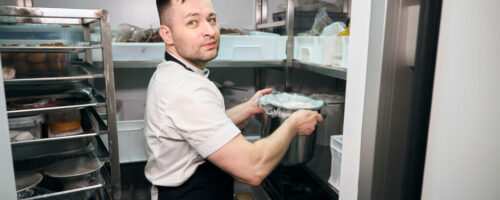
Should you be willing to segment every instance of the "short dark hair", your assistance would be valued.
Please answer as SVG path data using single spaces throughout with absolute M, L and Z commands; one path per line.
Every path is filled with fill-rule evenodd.
M 163 11 L 169 6 L 172 1 L 173 0 L 156 0 L 156 3 L 159 16 L 160 20 L 160 24 L 165 24 L 165 22 L 163 22 L 162 17 Z M 185 0 L 180 0 L 182 4 Z

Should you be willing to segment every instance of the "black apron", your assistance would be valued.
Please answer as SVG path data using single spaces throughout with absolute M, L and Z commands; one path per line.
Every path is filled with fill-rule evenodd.
M 179 186 L 175 187 L 156 186 L 158 189 L 158 200 L 229 200 L 233 200 L 234 186 L 234 181 L 232 177 L 207 160 L 203 164 L 198 167 L 195 172 L 186 182 Z M 165 60 L 175 62 L 183 66 L 188 71 L 194 71 L 178 60 L 166 52 L 165 53 Z

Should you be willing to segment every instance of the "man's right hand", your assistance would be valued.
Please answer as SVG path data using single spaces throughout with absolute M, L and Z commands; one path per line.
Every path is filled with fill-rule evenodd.
M 295 112 L 288 118 L 296 129 L 298 135 L 309 135 L 314 131 L 317 124 L 317 122 L 322 121 L 323 117 L 315 111 L 305 110 L 299 110 Z

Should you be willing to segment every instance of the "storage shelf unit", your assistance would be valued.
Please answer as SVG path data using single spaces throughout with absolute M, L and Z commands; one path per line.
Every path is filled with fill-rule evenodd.
M 13 53 L 17 52 L 28 53 L 36 52 L 53 53 L 74 53 L 83 52 L 88 49 L 100 49 L 103 47 L 100 45 L 94 45 L 90 46 L 0 46 L 0 51 L 3 52 L 9 52 Z
M 271 23 L 267 23 L 268 15 L 267 17 L 268 4 L 267 6 L 269 0 L 256 0 L 256 29 L 264 29 L 274 27 L 286 26 L 287 41 L 286 46 L 286 59 L 282 64 L 284 72 L 284 90 L 286 91 L 290 90 L 289 86 L 291 85 L 289 68 L 292 68 L 310 71 L 331 77 L 346 80 L 347 78 L 347 69 L 339 66 L 325 66 L 318 64 L 302 62 L 294 59 L 294 49 L 295 45 L 294 34 L 294 30 L 295 0 L 286 0 L 287 4 L 287 7 L 285 11 L 285 20 Z M 331 158 L 328 152 L 320 151 L 324 149 L 317 145 L 316 148 L 317 150 L 314 157 L 308 164 L 303 166 L 310 175 L 319 182 L 321 186 L 329 192 L 331 196 L 335 196 L 339 194 L 339 191 L 333 187 L 331 187 L 327 181 L 329 176 L 330 162 L 331 161 L 325 162 Z M 344 6 L 343 11 L 349 13 L 349 0 L 342 0 Z
M 84 82 L 89 85 L 91 89 L 83 89 L 89 100 L 85 102 L 73 101 L 67 101 L 62 104 L 41 108 L 15 109 L 11 108 L 7 110 L 9 117 L 27 113 L 45 113 L 49 111 L 75 109 L 84 109 L 91 112 L 89 116 L 93 116 L 92 125 L 94 129 L 80 134 L 67 136 L 42 138 L 25 141 L 14 141 L 10 143 L 13 150 L 13 160 L 19 162 L 31 162 L 30 158 L 15 158 L 22 155 L 21 149 L 35 149 L 44 145 L 49 145 L 55 143 L 63 145 L 72 141 L 83 139 L 88 139 L 89 143 L 86 148 L 65 152 L 52 152 L 47 148 L 43 149 L 51 154 L 45 154 L 41 157 L 35 157 L 31 159 L 42 159 L 46 158 L 57 159 L 52 156 L 70 156 L 76 153 L 83 153 L 97 158 L 106 164 L 100 170 L 99 183 L 70 190 L 56 191 L 48 191 L 26 199 L 66 198 L 69 194 L 77 195 L 81 192 L 90 191 L 100 199 L 121 199 L 120 169 L 119 164 L 114 83 L 113 66 L 111 51 L 111 33 L 108 10 L 100 10 L 19 7 L 11 6 L 2 6 L 0 10 L 0 24 L 12 26 L 21 25 L 44 24 L 75 25 L 82 28 L 83 40 L 72 42 L 76 45 L 56 46 L 49 46 L 24 44 L 12 45 L 5 44 L 0 46 L 0 54 L 5 52 L 12 53 L 84 53 L 84 63 L 70 63 L 67 73 L 53 74 L 29 74 L 21 76 L 16 79 L 4 80 L 5 90 L 15 91 L 12 93 L 6 93 L 7 103 L 24 98 L 18 95 L 8 96 L 15 93 L 17 89 L 9 89 L 9 87 L 33 87 L 40 96 L 35 97 L 44 97 L 45 88 L 39 86 L 48 85 L 76 85 Z M 92 62 L 91 49 L 101 49 L 103 61 L 99 67 Z M 95 27 L 101 35 L 101 41 L 90 42 L 90 30 Z M 94 88 L 94 79 L 101 79 L 105 86 L 99 91 Z M 45 97 L 59 97 L 64 98 L 72 93 L 62 93 L 58 94 L 46 93 Z M 102 111 L 105 107 L 105 121 L 97 114 L 96 110 Z M 98 135 L 106 134 L 108 139 L 106 146 Z M 36 155 L 40 152 L 28 152 L 27 156 Z
M 31 77 L 19 78 L 4 80 L 5 85 L 16 84 L 20 84 L 25 83 L 27 84 L 35 82 L 55 81 L 82 80 L 104 78 L 104 74 L 101 70 L 100 73 L 96 67 L 90 65 L 88 66 L 73 65 L 68 67 L 69 69 L 67 73 L 61 74 L 48 74 L 47 76 Z
M 92 92 L 91 90 L 90 93 L 86 94 L 89 101 L 85 102 L 66 102 L 67 104 L 41 108 L 17 109 L 10 109 L 8 108 L 7 112 L 9 115 L 14 114 L 18 114 L 38 112 L 51 111 L 70 109 L 76 109 L 88 107 L 97 107 L 106 106 L 107 99 L 98 93 L 96 89 L 92 88 Z M 51 94 L 47 95 L 22 97 L 17 97 L 11 98 L 7 97 L 7 102 L 11 101 L 15 101 L 16 99 L 37 98 L 59 98 L 59 97 L 63 98 L 66 96 L 71 96 L 71 94 L 66 93 L 64 94 Z
M 309 71 L 315 72 L 321 74 L 331 77 L 337 78 L 341 79 L 346 80 L 347 73 L 347 69 L 346 68 L 338 67 L 324 66 L 317 64 L 311 63 L 307 63 L 296 61 L 294 61 L 292 67 L 294 68 L 303 69 Z
M 104 121 L 98 116 L 96 112 L 94 113 L 89 113 L 94 120 L 95 118 L 95 120 L 92 125 L 94 128 L 94 130 L 86 132 L 80 134 L 72 135 L 61 137 L 53 137 L 45 138 L 30 140 L 11 142 L 11 146 L 30 144 L 38 143 L 55 141 L 68 140 L 75 139 L 79 138 L 92 137 L 99 135 L 107 134 L 107 129 L 108 129 Z
M 286 61 L 231 61 L 215 60 L 207 63 L 207 68 L 213 68 L 236 67 L 234 68 L 243 67 L 270 68 L 283 68 L 284 62 Z M 325 66 L 317 64 L 311 63 L 306 63 L 295 60 L 294 59 L 292 67 L 318 73 L 327 76 L 335 78 L 346 80 L 347 70 L 346 68 L 339 67 Z M 150 68 L 156 68 L 161 61 L 114 61 L 114 67 L 118 69 Z
M 109 188 L 111 185 L 110 181 L 109 183 L 110 177 L 109 172 L 105 171 L 107 170 L 102 170 L 100 174 L 99 180 L 97 184 L 92 185 L 79 188 L 57 192 L 49 192 L 46 194 L 36 196 L 27 198 L 20 198 L 20 200 L 28 200 L 43 199 L 59 197 L 66 195 L 74 195 L 76 196 L 80 194 L 78 193 L 95 190 L 103 188 Z

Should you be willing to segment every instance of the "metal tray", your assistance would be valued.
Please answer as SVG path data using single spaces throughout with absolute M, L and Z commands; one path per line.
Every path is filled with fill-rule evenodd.
M 51 90 L 43 87 L 53 87 L 53 85 L 33 85 L 14 87 L 6 87 L 5 91 L 7 98 L 7 112 L 9 115 L 14 114 L 35 112 L 56 110 L 80 108 L 91 106 L 101 106 L 105 105 L 105 100 L 97 90 L 88 85 L 78 84 L 74 85 L 70 84 L 57 84 L 56 85 L 63 85 L 62 88 L 55 88 Z M 38 100 L 44 100 L 44 99 L 50 102 L 46 107 L 15 107 L 20 102 L 26 102 L 24 103 L 35 102 Z M 69 85 L 69 88 L 66 87 Z
M 96 67 L 88 65 L 89 66 L 79 65 L 69 65 L 66 70 L 59 72 L 55 72 L 49 71 L 44 74 L 30 73 L 20 74 L 16 74 L 16 79 L 4 80 L 5 85 L 24 84 L 28 84 L 33 82 L 48 81 L 54 81 L 77 80 L 81 80 L 99 78 L 104 78 L 103 71 L 95 69 Z M 97 73 L 94 72 L 97 71 Z
M 71 154 L 91 151 L 95 148 L 91 143 L 91 139 L 92 137 L 106 132 L 107 129 L 99 116 L 96 115 L 92 108 L 81 109 L 82 130 L 84 130 L 84 134 L 51 138 L 45 138 L 33 140 L 12 143 L 12 152 L 14 161 L 24 160 L 57 155 L 67 155 Z
M 105 166 L 98 171 L 97 180 L 93 181 L 91 185 L 85 187 L 77 188 L 69 190 L 57 191 L 45 188 L 51 183 L 43 181 L 39 186 L 35 188 L 35 192 L 34 196 L 27 198 L 21 198 L 22 200 L 43 199 L 57 200 L 78 199 L 88 199 L 94 197 L 98 193 L 103 193 L 99 191 L 110 186 L 111 181 L 109 173 Z
M 90 46 L 0 46 L 0 52 L 22 52 L 26 53 L 31 52 L 39 52 L 52 53 L 63 52 L 61 53 L 68 52 L 81 52 L 86 50 L 87 49 L 99 49 L 103 47 L 100 45 L 92 45 Z

